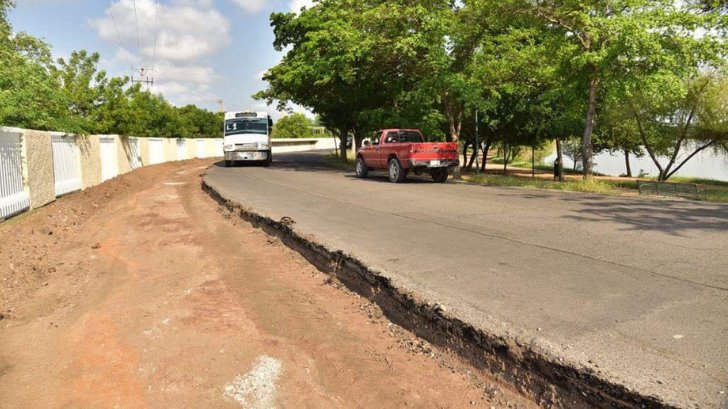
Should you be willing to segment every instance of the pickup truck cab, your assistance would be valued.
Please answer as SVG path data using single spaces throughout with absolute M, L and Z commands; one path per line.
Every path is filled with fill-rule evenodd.
M 365 141 L 363 146 L 357 151 L 356 176 L 360 178 L 367 177 L 369 170 L 387 170 L 389 179 L 393 183 L 402 183 L 410 171 L 420 174 L 428 172 L 435 182 L 442 183 L 448 179 L 449 168 L 459 166 L 459 157 L 456 143 L 427 143 L 419 129 L 385 129 L 376 132 L 370 141 Z

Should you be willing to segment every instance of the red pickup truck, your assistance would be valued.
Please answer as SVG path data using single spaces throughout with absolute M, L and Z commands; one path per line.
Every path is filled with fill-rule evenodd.
M 363 146 L 357 151 L 356 177 L 366 178 L 370 169 L 387 169 L 390 182 L 399 183 L 404 181 L 409 171 L 414 171 L 417 175 L 428 172 L 435 182 L 444 183 L 449 175 L 448 168 L 459 165 L 459 157 L 456 143 L 429 143 L 425 142 L 421 132 L 416 129 L 385 129 L 376 132 L 371 142 L 365 141 Z

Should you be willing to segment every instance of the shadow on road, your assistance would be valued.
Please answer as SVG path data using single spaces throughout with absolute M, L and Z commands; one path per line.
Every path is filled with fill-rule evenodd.
M 560 199 L 579 204 L 578 213 L 564 217 L 571 220 L 580 222 L 587 221 L 597 222 L 607 220 L 625 225 L 627 230 L 654 230 L 681 237 L 682 232 L 689 230 L 722 231 L 728 232 L 728 206 L 716 204 L 704 204 L 686 201 L 654 200 L 645 201 L 640 199 L 626 198 L 617 199 L 607 196 L 575 198 L 571 197 Z

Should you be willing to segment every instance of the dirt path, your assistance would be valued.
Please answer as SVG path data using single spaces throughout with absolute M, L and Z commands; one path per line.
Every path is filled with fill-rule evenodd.
M 375 306 L 335 285 L 296 254 L 258 230 L 225 214 L 200 188 L 200 174 L 209 163 L 196 161 L 153 168 L 112 181 L 122 187 L 107 197 L 102 186 L 86 193 L 88 200 L 68 199 L 1 228 L 0 266 L 14 265 L 3 272 L 4 294 L 5 308 L 12 302 L 0 324 L 0 406 L 14 408 L 279 407 L 534 407 L 502 386 L 473 373 L 452 356 L 430 347 L 386 320 Z M 60 224 L 63 233 L 42 231 L 48 214 L 58 214 L 60 209 L 81 216 Z M 42 277 L 23 281 L 17 270 L 32 268 L 35 252 L 42 253 Z M 9 257 L 23 248 L 30 255 Z

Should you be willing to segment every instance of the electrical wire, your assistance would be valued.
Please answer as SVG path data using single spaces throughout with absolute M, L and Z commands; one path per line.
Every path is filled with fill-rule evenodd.
M 125 49 L 120 35 L 118 29 L 117 24 L 116 24 L 112 9 L 113 9 L 113 4 L 112 6 L 111 1 L 109 1 L 109 8 L 108 10 L 111 17 L 114 28 L 119 44 L 122 49 Z
M 155 1 L 155 5 L 154 26 L 154 43 L 152 59 L 152 69 L 156 71 L 156 56 L 157 46 L 158 32 L 159 30 L 158 21 L 159 1 Z
M 134 0 L 133 3 L 134 12 L 135 18 L 135 22 L 137 41 L 138 49 L 142 58 L 143 58 L 143 53 L 141 48 L 141 44 L 139 32 L 139 28 L 138 17 L 137 13 L 136 0 Z

